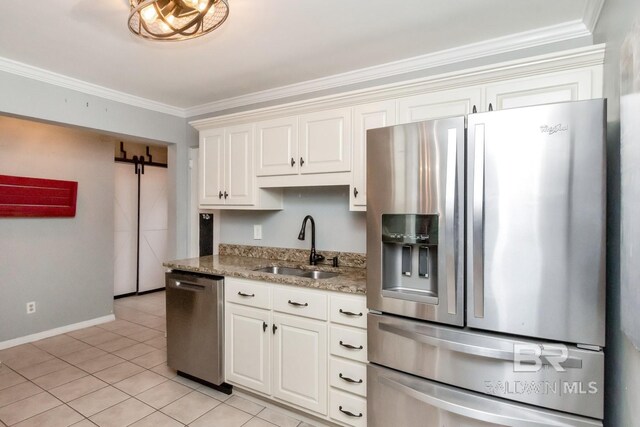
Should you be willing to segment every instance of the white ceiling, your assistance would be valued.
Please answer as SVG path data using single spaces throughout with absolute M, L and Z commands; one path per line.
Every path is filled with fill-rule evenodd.
M 550 35 L 549 42 L 566 34 L 575 36 L 591 30 L 604 0 L 457 0 L 453 1 L 433 0 L 229 0 L 230 16 L 223 26 L 209 35 L 186 42 L 162 43 L 143 40 L 132 35 L 127 28 L 128 0 L 71 0 L 39 1 L 24 1 L 3 9 L 0 15 L 0 57 L 131 95 L 185 110 L 222 100 L 423 55 L 498 38 L 500 44 L 516 33 L 529 32 L 527 37 L 520 36 L 520 40 L 534 39 L 543 33 Z

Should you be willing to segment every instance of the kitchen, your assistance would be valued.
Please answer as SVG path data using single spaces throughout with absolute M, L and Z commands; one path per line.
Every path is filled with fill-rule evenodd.
M 39 75 L 31 70 L 30 78 L 24 77 L 26 71 L 21 74 L 2 72 L 2 94 L 1 109 L 6 115 L 26 117 L 39 121 L 60 123 L 119 134 L 138 136 L 148 140 L 174 142 L 169 147 L 169 162 L 177 166 L 170 171 L 170 194 L 169 231 L 170 253 L 176 254 L 175 258 L 186 258 L 191 248 L 186 237 L 189 233 L 187 217 L 188 207 L 188 146 L 197 146 L 198 132 L 186 123 L 197 120 L 207 122 L 207 127 L 213 130 L 235 125 L 230 118 L 214 117 L 207 113 L 195 114 L 186 119 L 167 113 L 153 113 L 138 106 L 124 105 L 97 96 L 95 92 L 87 95 L 35 80 Z M 280 211 L 252 211 L 222 210 L 218 216 L 220 221 L 219 239 L 220 243 L 296 248 L 308 251 L 310 240 L 300 241 L 297 238 L 303 216 L 310 213 L 316 219 L 318 252 L 334 251 L 365 253 L 365 214 L 352 209 L 354 189 L 362 192 L 362 188 L 347 181 L 330 182 L 331 179 L 347 179 L 346 176 L 317 177 L 313 184 L 323 186 L 309 188 L 308 175 L 300 174 L 287 180 L 297 180 L 295 186 L 281 190 L 283 184 L 273 177 L 264 175 L 256 178 L 263 181 L 260 197 L 281 191 L 284 209 Z M 15 284 L 8 289 L 9 296 L 2 305 L 3 341 L 25 336 L 109 314 L 108 303 L 109 267 L 90 259 L 66 266 L 68 270 L 80 270 L 84 276 L 61 276 L 61 282 L 49 287 L 53 290 L 71 289 L 66 301 L 57 302 L 57 313 L 67 313 L 61 319 L 59 315 L 33 321 L 23 315 L 23 301 L 49 299 L 56 301 L 56 297 L 38 296 L 31 299 L 21 295 L 26 289 L 35 287 L 34 283 L 44 283 L 58 272 L 54 251 L 37 252 L 42 233 L 46 231 L 51 239 L 58 238 L 60 242 L 73 241 L 67 234 L 78 230 L 61 230 L 58 236 L 55 230 L 48 231 L 51 222 L 17 224 L 13 222 L 10 227 L 4 220 L 3 242 L 25 246 L 19 255 L 25 257 L 31 250 L 38 261 L 37 277 L 27 274 L 27 263 L 11 257 L 10 268 L 3 269 L 3 288 Z M 605 2 L 591 41 L 580 44 L 575 41 L 569 41 L 560 46 L 550 46 L 544 51 L 532 49 L 518 59 L 493 57 L 482 63 L 458 65 L 458 72 L 442 69 L 431 70 L 427 75 L 438 76 L 452 72 L 462 87 L 464 70 L 486 66 L 484 72 L 502 73 L 500 80 L 517 80 L 516 74 L 492 64 L 504 64 L 511 60 L 510 69 L 536 68 L 536 64 L 525 65 L 527 58 L 546 56 L 544 60 L 560 69 L 596 68 L 603 65 L 604 88 L 597 97 L 608 97 L 609 125 L 610 138 L 615 138 L 617 108 L 614 104 L 619 72 L 616 68 L 617 60 L 610 51 L 619 48 L 626 33 L 631 30 L 632 14 L 628 12 L 633 3 Z M 633 386 L 626 383 L 632 375 L 637 354 L 624 333 L 614 326 L 613 338 L 608 337 L 607 358 L 613 342 L 614 351 L 610 368 L 614 374 L 607 374 L 607 384 L 617 384 L 607 395 L 618 395 L 615 405 L 606 405 L 611 412 L 612 425 L 629 425 L 633 419 Z M 342 100 L 338 96 L 326 93 L 327 98 L 317 100 L 317 96 L 306 96 L 308 102 L 295 100 L 298 104 L 277 102 L 273 105 L 286 105 L 277 114 L 282 118 L 293 116 L 305 117 L 314 114 L 314 109 L 337 110 L 355 105 L 364 105 L 370 101 L 391 98 L 390 92 L 397 91 L 392 95 L 397 99 L 418 96 L 426 88 L 439 82 L 423 76 L 422 87 L 413 88 L 400 82 L 412 80 L 405 75 L 393 88 L 371 95 L 361 89 L 339 92 L 350 94 Z M 610 211 L 616 212 L 616 193 L 615 169 L 619 155 L 615 147 L 610 145 L 608 156 L 609 186 Z M 612 239 L 611 226 L 615 230 L 615 224 L 610 224 L 608 257 L 609 281 L 616 277 L 620 256 Z M 104 283 L 97 298 L 80 284 L 70 288 L 64 280 L 76 282 L 96 280 Z M 234 113 L 236 122 L 258 122 L 277 119 L 267 107 L 262 116 L 238 118 L 242 113 Z M 579 65 L 567 65 L 567 58 L 561 52 L 582 48 L 583 63 Z M 98 218 L 92 230 L 99 230 L 98 223 L 109 224 L 106 212 L 110 211 L 106 201 L 102 200 L 103 209 L 95 208 L 106 217 Z M 469 87 L 479 84 L 481 96 L 488 96 L 486 81 L 479 83 L 471 77 L 467 77 L 465 84 Z M 93 256 L 104 259 L 111 259 L 110 246 L 106 244 Z M 36 173 L 19 173 L 21 162 L 2 170 L 15 170 L 14 175 L 41 176 Z M 255 224 L 262 224 L 263 239 L 256 242 L 253 238 Z M 123 119 L 117 123 L 100 112 L 106 108 Z M 60 108 L 59 104 L 45 100 L 59 99 L 63 95 L 69 107 Z M 605 59 L 595 46 L 602 42 L 607 42 Z M 608 290 L 608 304 L 616 304 L 616 291 Z M 483 98 L 476 103 L 482 112 L 489 107 Z M 215 43 L 216 32 L 204 39 L 198 42 Z M 100 269 L 97 273 L 103 278 L 95 279 L 90 274 L 98 264 Z M 615 317 L 607 323 L 609 328 L 619 322 Z M 3 40 L 11 40 L 15 35 L 3 33 Z M 39 235 L 29 231 L 36 223 Z M 79 306 L 83 298 L 88 304 L 84 309 Z M 28 235 L 34 240 L 30 247 L 26 242 Z M 616 311 L 615 306 L 607 310 L 610 316 Z M 233 24 L 233 3 L 232 14 L 227 24 Z M 42 287 L 43 296 L 51 293 Z M 66 223 L 60 221 L 56 224 L 64 228 Z M 33 99 L 42 100 L 34 107 Z M 438 103 L 443 98 L 426 101 Z M 88 307 L 95 300 L 98 307 Z M 407 102 L 405 111 L 410 111 L 410 106 Z M 51 173 L 41 177 L 56 177 Z M 24 277 L 34 282 L 27 284 Z M 105 234 L 100 240 L 110 238 Z M 46 305 L 38 308 L 46 311 Z M 459 93 L 453 98 L 461 99 Z M 217 32 L 225 30 L 223 25 Z M 254 97 L 254 104 L 260 98 Z M 22 236 L 22 244 L 17 236 Z M 629 402 L 628 406 L 619 402 Z M 573 58 L 581 56 L 574 53 Z M 211 195 L 218 193 L 217 188 Z M 146 47 L 154 44 L 142 44 Z M 10 252 L 3 247 L 3 252 Z

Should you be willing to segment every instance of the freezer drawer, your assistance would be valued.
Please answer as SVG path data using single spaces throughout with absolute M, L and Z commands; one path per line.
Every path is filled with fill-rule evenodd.
M 375 365 L 370 363 L 367 368 L 368 374 L 367 411 L 369 427 L 386 427 L 391 426 L 414 427 L 434 426 L 443 427 L 480 427 L 497 426 L 542 427 L 555 426 L 588 427 L 603 426 L 601 421 L 576 416 L 516 403 L 444 385 Z
M 447 384 L 506 399 L 595 418 L 603 418 L 604 376 L 604 354 L 600 351 L 589 351 L 570 346 L 561 346 L 530 339 L 515 339 L 479 331 L 473 331 L 385 315 L 368 314 L 368 357 L 370 362 Z M 540 351 L 540 357 L 528 357 L 529 352 Z M 516 365 L 516 352 L 524 358 Z M 564 371 L 554 368 L 554 363 L 558 364 Z

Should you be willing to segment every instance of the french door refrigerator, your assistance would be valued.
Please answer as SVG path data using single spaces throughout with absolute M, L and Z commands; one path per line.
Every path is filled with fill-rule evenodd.
M 591 100 L 497 111 L 370 130 L 367 135 L 367 249 L 368 359 L 368 423 L 372 426 L 599 426 L 603 425 L 605 306 L 605 100 Z

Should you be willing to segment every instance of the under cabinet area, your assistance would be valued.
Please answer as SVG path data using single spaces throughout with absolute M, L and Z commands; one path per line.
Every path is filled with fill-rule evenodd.
M 366 304 L 364 296 L 275 284 L 259 281 L 227 277 L 225 281 L 225 381 L 258 394 L 339 424 L 359 426 L 366 426 Z

